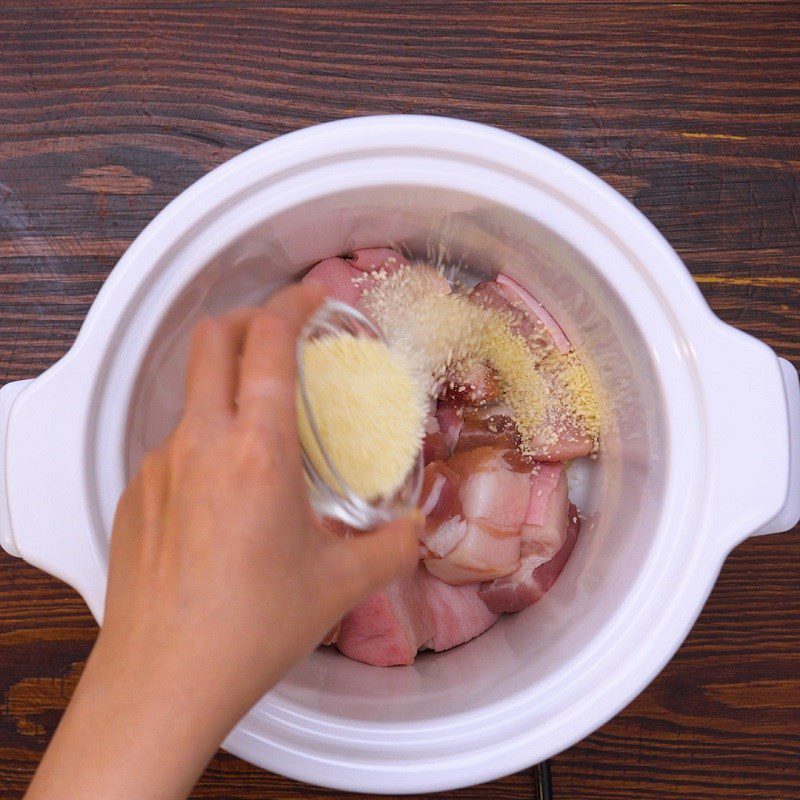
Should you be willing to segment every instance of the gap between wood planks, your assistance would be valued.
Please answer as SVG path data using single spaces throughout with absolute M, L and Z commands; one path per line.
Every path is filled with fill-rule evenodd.
M 696 283 L 701 284 L 720 284 L 750 286 L 769 286 L 792 285 L 800 285 L 800 277 L 790 276 L 737 277 L 720 275 L 696 274 L 692 276 Z

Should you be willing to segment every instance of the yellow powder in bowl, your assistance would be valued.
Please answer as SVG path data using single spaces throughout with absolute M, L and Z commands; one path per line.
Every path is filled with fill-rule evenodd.
M 322 337 L 301 343 L 299 358 L 310 412 L 318 431 L 321 444 L 342 479 L 351 490 L 367 501 L 392 494 L 400 488 L 418 456 L 422 440 L 427 407 L 425 392 L 401 355 L 392 351 L 383 341 L 341 333 Z M 310 424 L 302 397 L 298 389 L 298 429 L 302 446 L 320 476 L 333 488 L 342 490 L 326 463 Z

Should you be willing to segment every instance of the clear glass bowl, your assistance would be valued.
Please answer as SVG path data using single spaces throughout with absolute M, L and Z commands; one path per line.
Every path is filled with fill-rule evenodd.
M 327 299 L 321 307 L 309 320 L 301 332 L 297 347 L 298 383 L 300 398 L 315 442 L 338 486 L 331 486 L 315 467 L 305 448 L 302 448 L 303 464 L 311 505 L 320 517 L 334 519 L 359 530 L 370 530 L 407 514 L 416 506 L 420 496 L 424 464 L 421 451 L 401 486 L 394 494 L 368 501 L 358 495 L 348 487 L 322 442 L 307 393 L 301 353 L 303 343 L 325 336 L 344 333 L 355 336 L 384 340 L 380 330 L 364 315 L 352 307 L 337 300 Z

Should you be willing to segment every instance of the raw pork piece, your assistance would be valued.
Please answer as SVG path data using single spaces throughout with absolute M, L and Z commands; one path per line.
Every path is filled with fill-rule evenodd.
M 497 401 L 502 390 L 496 372 L 488 362 L 475 360 L 470 363 L 451 367 L 446 375 L 442 393 L 442 398 L 457 407 L 469 406 L 478 407 Z
M 519 449 L 520 437 L 514 425 L 510 409 L 504 403 L 464 411 L 463 422 L 455 448 L 456 453 L 468 451 L 479 447 L 490 446 L 504 447 L 510 450 L 516 448 L 519 453 L 519 464 L 530 466 L 534 461 L 545 462 L 563 462 L 587 455 L 592 452 L 594 445 L 592 438 L 580 432 L 571 416 L 562 406 L 553 404 L 548 408 L 541 428 L 527 443 L 525 457 Z
M 594 450 L 594 440 L 579 430 L 573 418 L 562 406 L 555 404 L 550 404 L 546 411 L 544 422 L 537 434 L 529 440 L 527 450 L 535 460 L 548 462 L 563 462 L 588 455 Z
M 429 572 L 452 586 L 488 580 L 504 576 L 515 570 L 519 559 L 520 543 L 519 531 L 511 532 L 496 528 L 484 522 L 476 520 L 467 520 L 464 534 L 455 548 L 442 558 L 430 557 L 426 558 L 424 563 Z
M 428 605 L 432 616 L 435 632 L 433 637 L 426 646 L 438 652 L 457 646 L 482 634 L 497 621 L 499 615 L 492 613 L 478 596 L 479 584 L 475 583 L 459 586 L 452 586 L 423 571 L 425 591 Z
M 567 480 L 562 464 L 541 464 L 531 476 L 531 499 L 523 528 L 519 567 L 513 573 L 483 584 L 479 594 L 494 613 L 519 611 L 541 598 L 554 583 L 574 547 L 579 529 L 578 510 L 569 504 Z
M 515 282 L 505 276 L 498 276 L 498 280 L 481 283 L 473 291 L 471 296 L 479 305 L 504 311 L 510 320 L 512 330 L 524 337 L 535 353 L 542 349 L 567 353 L 570 349 L 569 342 L 556 322 L 537 301 Z M 544 419 L 536 436 L 526 443 L 526 454 L 532 459 L 541 461 L 560 462 L 588 455 L 593 450 L 594 440 L 580 431 L 569 411 L 560 403 L 553 400 L 547 406 Z M 467 449 L 489 437 L 482 435 L 481 416 L 474 414 L 466 425 L 458 449 Z M 551 389 L 551 395 L 554 399 L 559 394 Z M 555 380 L 554 376 L 546 376 L 550 381 Z M 513 427 L 506 428 L 510 433 Z
M 442 557 L 430 556 L 425 559 L 425 566 L 431 574 L 452 585 L 459 585 L 499 577 L 514 571 L 518 563 L 520 548 L 520 530 L 528 508 L 530 493 L 530 481 L 527 473 L 514 470 L 504 457 L 507 451 L 490 446 L 454 455 L 447 463 L 447 467 L 459 477 L 458 496 L 461 506 L 461 518 L 467 523 L 463 536 L 455 547 Z
M 364 273 L 386 277 L 399 270 L 410 265 L 410 261 L 395 250 L 388 248 L 363 248 L 354 251 L 352 255 L 346 256 L 352 266 Z M 419 263 L 413 266 L 414 281 L 403 285 L 402 291 L 414 293 L 412 296 L 421 297 L 432 295 L 450 294 L 452 290 L 449 283 L 440 270 L 428 264 Z M 362 278 L 360 282 L 363 292 L 377 284 L 378 276 L 374 281 Z M 370 308 L 362 308 L 367 314 Z
M 445 436 L 441 428 L 436 409 L 426 416 L 424 432 L 425 430 L 425 435 L 423 441 L 423 463 L 426 465 L 435 461 L 444 461 L 448 455 L 448 450 Z
M 496 447 L 484 447 L 454 455 L 446 464 L 461 478 L 459 491 L 464 517 L 469 520 L 485 521 L 494 527 L 511 532 L 519 531 L 527 512 L 530 495 L 530 484 L 529 471 L 516 471 L 505 458 L 505 451 Z
M 342 258 L 335 257 L 323 260 L 311 269 L 302 279 L 303 283 L 318 283 L 324 286 L 329 296 L 354 307 L 358 304 L 364 287 L 353 282 L 353 279 L 363 277 L 363 272 L 352 266 L 351 262 Z
M 557 348 L 556 342 L 547 327 L 538 317 L 534 316 L 515 290 L 494 281 L 487 281 L 477 285 L 469 295 L 472 301 L 485 308 L 495 309 L 503 313 L 508 319 L 513 332 L 523 337 L 535 353 L 547 352 Z
M 345 655 L 357 661 L 376 666 L 412 665 L 418 649 L 435 635 L 435 630 L 428 606 L 420 567 L 412 576 L 395 582 L 369 598 L 359 607 L 350 613 L 342 620 L 336 646 Z
M 372 285 L 372 281 L 365 278 L 365 273 L 380 269 L 390 272 L 408 264 L 407 260 L 394 251 L 387 248 L 356 249 L 352 254 L 344 257 L 334 257 L 323 260 L 315 266 L 302 278 L 302 282 L 313 282 L 322 284 L 326 289 L 329 296 L 355 307 L 359 307 L 359 302 L 365 289 Z
M 495 404 L 476 409 L 465 409 L 463 413 L 463 424 L 459 431 L 459 435 L 454 450 L 455 454 L 489 446 L 510 450 L 518 449 L 519 437 L 513 422 L 511 409 L 506 404 Z
M 395 271 L 411 263 L 399 253 L 389 248 L 361 248 L 346 257 L 352 266 L 363 273 L 383 269 L 388 273 Z
M 426 526 L 420 542 L 422 558 L 431 557 L 441 558 L 451 552 L 465 535 L 467 525 L 463 518 L 461 503 L 459 496 L 460 476 L 440 461 L 429 464 L 425 467 L 419 507 L 426 518 Z
M 560 352 L 567 353 L 571 348 L 571 344 L 558 323 L 541 303 L 518 283 L 506 275 L 500 274 L 496 277 L 496 282 L 510 291 L 506 291 L 506 295 L 509 299 L 513 297 L 522 301 L 530 313 L 541 322 L 548 330 Z
M 439 428 L 442 433 L 447 455 L 448 456 L 452 455 L 455 450 L 457 444 L 464 424 L 464 420 L 459 410 L 453 403 L 445 401 L 441 401 L 438 405 L 436 413 Z

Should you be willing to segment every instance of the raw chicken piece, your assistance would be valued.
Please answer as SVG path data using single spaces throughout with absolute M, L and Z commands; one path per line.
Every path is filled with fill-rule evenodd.
M 542 593 L 546 593 L 555 583 L 573 550 L 580 532 L 580 519 L 577 507 L 570 503 L 568 511 L 568 521 L 564 543 L 552 559 L 534 570 L 534 578 L 538 583 Z
M 491 446 L 516 450 L 520 469 L 529 469 L 534 461 L 543 462 L 562 462 L 588 455 L 594 448 L 594 439 L 579 431 L 574 421 L 564 409 L 554 405 L 547 410 L 545 420 L 539 432 L 527 442 L 525 456 L 519 451 L 520 437 L 512 421 L 510 409 L 505 404 L 467 410 L 455 449 L 456 454 L 480 447 Z
M 497 621 L 499 615 L 492 613 L 478 596 L 479 584 L 475 583 L 461 586 L 452 586 L 423 571 L 423 578 L 427 602 L 431 612 L 435 632 L 427 646 L 437 652 L 449 649 L 470 640 L 483 633 Z
M 336 646 L 345 655 L 357 661 L 376 666 L 411 665 L 419 648 L 436 634 L 427 601 L 420 568 L 415 574 L 392 584 L 369 598 L 360 606 L 343 618 Z
M 539 320 L 548 330 L 560 352 L 565 353 L 569 352 L 571 345 L 562 328 L 542 304 L 518 283 L 506 275 L 500 274 L 496 277 L 496 282 L 510 290 L 513 295 L 523 302 L 532 315 Z M 510 293 L 506 291 L 506 297 L 512 297 Z
M 353 282 L 353 278 L 359 278 L 363 276 L 363 272 L 352 266 L 351 262 L 342 258 L 335 257 L 323 260 L 311 269 L 302 279 L 303 283 L 312 282 L 322 284 L 326 289 L 329 296 L 355 307 L 361 296 L 363 287 Z
M 479 593 L 491 611 L 498 613 L 519 611 L 541 598 L 554 583 L 572 550 L 579 530 L 577 509 L 569 505 L 567 483 L 563 465 L 543 464 L 531 475 L 531 498 L 523 527 L 519 567 L 511 574 L 483 584 Z
M 408 259 L 396 251 L 389 248 L 363 248 L 354 251 L 352 255 L 346 256 L 353 267 L 364 272 L 378 272 L 383 271 L 387 276 L 412 263 Z M 431 294 L 450 294 L 452 290 L 450 284 L 440 270 L 428 264 L 418 263 L 414 265 L 414 285 L 405 287 L 419 296 Z

